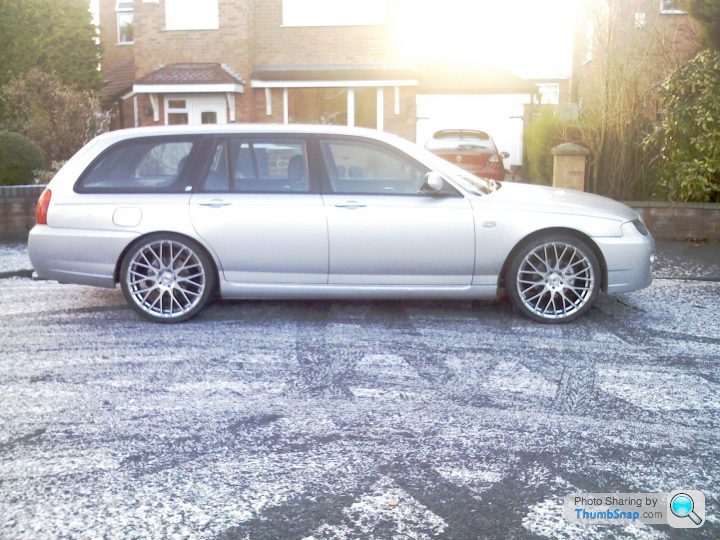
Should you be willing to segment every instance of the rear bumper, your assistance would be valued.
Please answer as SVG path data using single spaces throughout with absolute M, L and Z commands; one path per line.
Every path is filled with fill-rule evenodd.
M 603 254 L 607 267 L 607 292 L 611 294 L 635 291 L 649 286 L 652 282 L 652 274 L 655 257 L 655 243 L 652 237 L 638 235 L 613 238 L 593 238 Z
M 95 231 L 55 228 L 44 225 L 36 225 L 30 232 L 28 240 L 29 256 L 38 279 L 111 288 L 115 287 L 115 270 L 117 262 L 123 251 L 138 235 L 132 232 Z

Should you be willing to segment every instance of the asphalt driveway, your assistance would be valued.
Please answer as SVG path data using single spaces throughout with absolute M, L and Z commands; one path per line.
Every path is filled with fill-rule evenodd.
M 720 246 L 661 243 L 659 277 L 648 290 L 602 299 L 587 317 L 567 326 L 541 326 L 512 313 L 508 303 L 432 302 L 227 302 L 214 305 L 195 321 L 173 327 L 141 322 L 116 291 L 32 281 L 23 245 L 0 246 L 0 538 L 267 538 L 271 539 L 370 538 L 720 538 Z M 593 527 L 567 524 L 562 517 L 562 498 L 570 492 L 661 492 L 681 488 L 703 490 L 708 508 L 705 526 L 692 532 L 660 526 Z

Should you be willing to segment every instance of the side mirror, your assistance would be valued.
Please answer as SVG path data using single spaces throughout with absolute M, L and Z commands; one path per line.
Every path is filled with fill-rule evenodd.
M 509 158 L 510 156 L 509 152 L 505 151 L 504 151 L 500 153 L 500 156 L 505 159 Z
M 439 194 L 442 192 L 445 186 L 445 181 L 439 173 L 435 172 L 430 172 L 426 174 L 424 183 L 421 189 L 421 193 L 430 194 L 430 195 Z

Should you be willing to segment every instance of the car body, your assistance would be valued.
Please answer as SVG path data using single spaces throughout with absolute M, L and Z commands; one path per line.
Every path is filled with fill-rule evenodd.
M 71 158 L 49 184 L 38 205 L 38 223 L 29 234 L 29 254 L 38 278 L 110 288 L 120 284 L 130 305 L 148 319 L 171 323 L 193 317 L 214 296 L 239 299 L 304 298 L 424 298 L 495 299 L 503 287 L 522 313 L 540 322 L 566 322 L 588 310 L 601 290 L 611 293 L 632 291 L 650 285 L 654 243 L 635 210 L 613 200 L 581 192 L 479 179 L 400 137 L 365 129 L 325 126 L 235 124 L 224 126 L 178 126 L 121 130 L 98 136 Z
M 428 150 L 448 161 L 455 164 L 474 175 L 501 181 L 505 179 L 505 170 L 503 159 L 509 157 L 508 152 L 499 152 L 491 136 L 485 132 L 475 129 L 443 129 L 434 132 L 432 136 L 427 142 L 425 146 Z

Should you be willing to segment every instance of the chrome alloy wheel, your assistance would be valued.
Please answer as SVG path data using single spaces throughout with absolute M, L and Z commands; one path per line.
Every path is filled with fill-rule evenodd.
M 193 249 L 182 243 L 174 240 L 156 240 L 137 247 L 129 261 L 125 275 L 125 284 L 132 299 L 142 311 L 153 318 L 174 319 L 185 315 L 196 307 L 203 297 L 208 281 L 204 267 L 200 258 Z
M 528 253 L 519 265 L 516 281 L 517 292 L 522 303 L 529 311 L 544 319 L 562 319 L 573 315 L 592 299 L 596 278 L 592 262 L 578 247 L 564 242 L 549 242 L 537 246 Z

